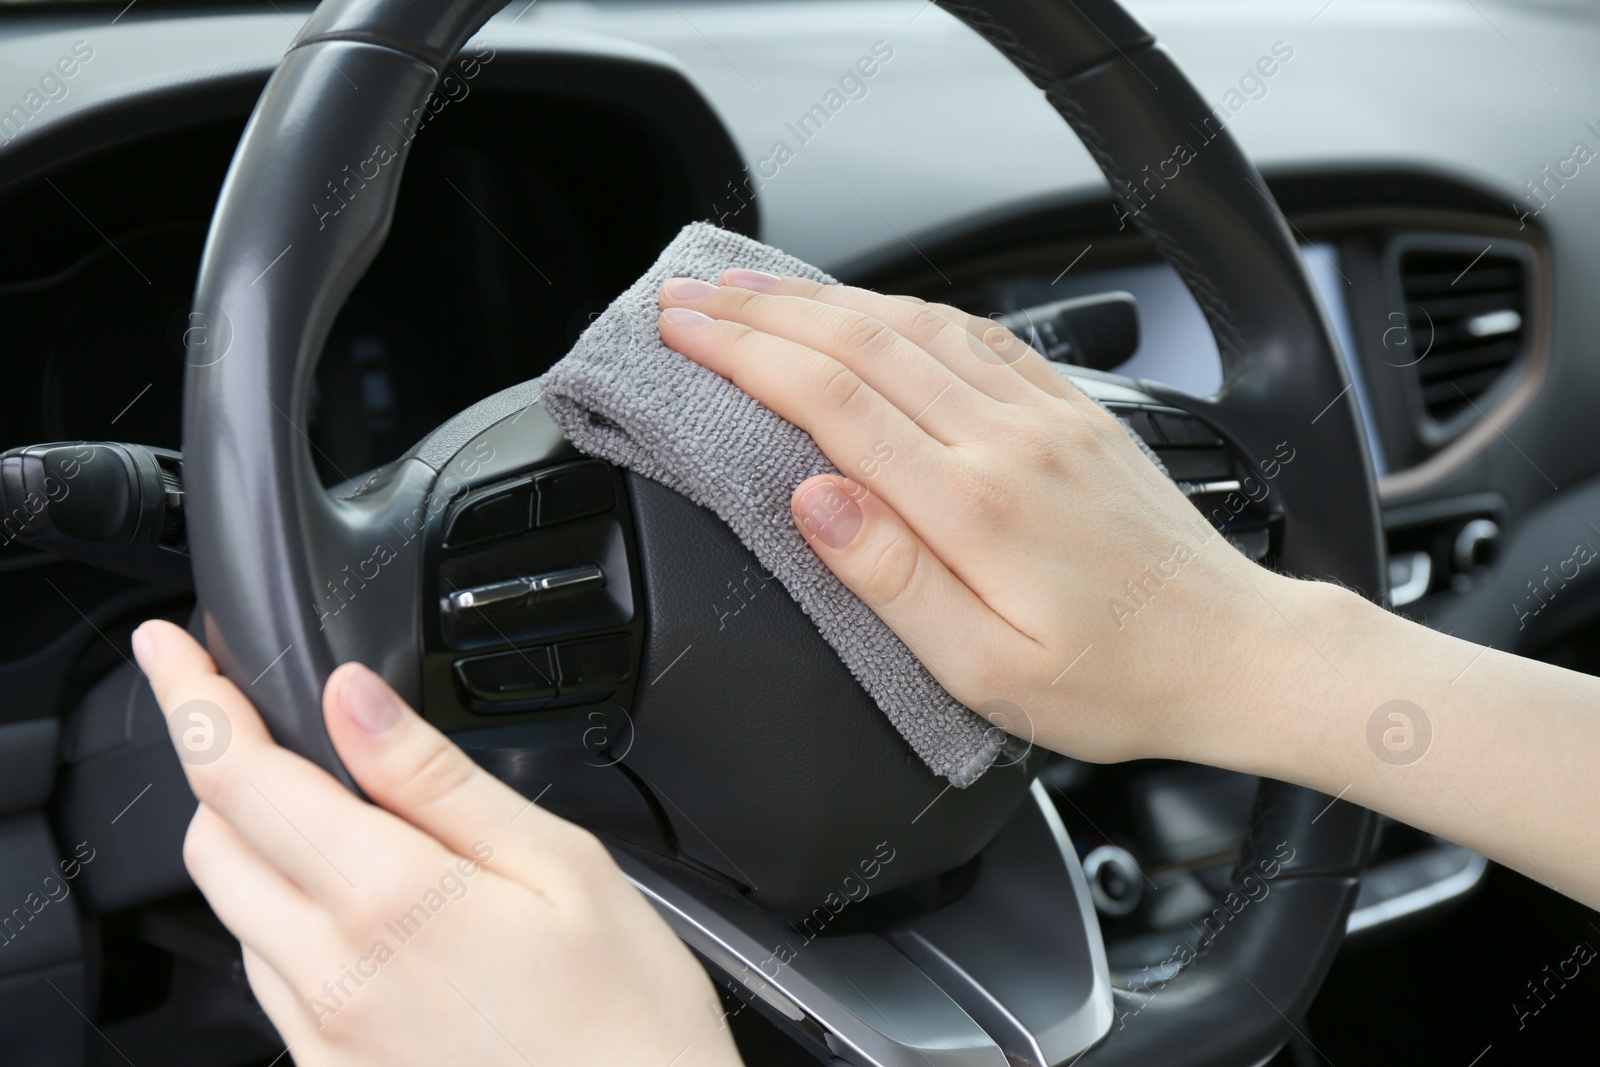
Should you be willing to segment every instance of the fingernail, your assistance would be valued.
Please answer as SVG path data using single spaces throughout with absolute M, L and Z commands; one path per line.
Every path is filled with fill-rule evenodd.
M 712 321 L 711 317 L 697 310 L 686 308 L 673 307 L 662 310 L 660 318 L 667 322 L 683 326 L 694 326 L 703 325 Z
M 153 643 L 145 628 L 149 624 L 142 624 L 131 634 L 131 644 L 133 653 L 140 669 L 144 674 L 149 675 L 154 654 Z
M 717 287 L 704 281 L 690 278 L 674 278 L 667 281 L 663 287 L 663 291 L 667 297 L 674 299 L 697 300 L 711 295 L 717 292 Z
M 340 696 L 351 716 L 364 731 L 373 736 L 380 736 L 392 730 L 401 720 L 404 709 L 399 699 L 374 672 L 359 663 L 346 668 L 340 683 Z
M 819 483 L 806 490 L 796 503 L 795 510 L 802 530 L 808 538 L 814 537 L 833 549 L 842 549 L 852 542 L 864 524 L 864 515 L 859 505 L 832 483 Z
M 721 280 L 722 285 L 761 292 L 767 291 L 783 280 L 778 276 L 761 271 L 749 269 L 730 269 L 723 274 Z

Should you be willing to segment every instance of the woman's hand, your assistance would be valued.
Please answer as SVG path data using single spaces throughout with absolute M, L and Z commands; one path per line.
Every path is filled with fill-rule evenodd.
M 254 708 L 187 633 L 162 621 L 138 629 L 133 647 L 175 734 L 209 725 L 215 738 L 232 735 L 219 759 L 184 764 L 199 804 L 183 849 L 189 871 L 221 920 L 241 942 L 250 985 L 299 1065 L 582 1064 L 657 1067 L 739 1063 L 707 975 L 589 833 L 548 813 L 490 776 L 412 711 L 374 673 L 353 662 L 334 671 L 324 693 L 325 722 L 340 757 L 376 807 L 353 796 L 320 768 L 274 744 Z
M 981 712 L 1004 700 L 996 724 L 1055 750 L 1095 761 L 1157 756 L 1200 762 L 1308 785 L 1466 845 L 1592 905 L 1600 904 L 1600 825 L 1592 817 L 1600 752 L 1600 680 L 1469 644 L 1395 616 L 1334 585 L 1284 578 L 1250 562 L 1223 539 L 1138 449 L 1118 422 L 1002 328 L 948 307 L 745 271 L 729 271 L 718 286 L 678 279 L 663 287 L 660 331 L 668 345 L 726 377 L 811 436 L 847 478 L 820 476 L 797 487 L 793 516 L 821 559 L 895 630 L 956 699 Z
M 1255 565 L 1230 546 L 1141 451 L 1114 417 L 1065 381 L 1044 359 L 995 323 L 946 306 L 740 270 L 725 273 L 719 286 L 679 278 L 662 289 L 660 333 L 669 346 L 727 378 L 812 437 L 846 477 L 818 476 L 796 488 L 793 516 L 821 559 L 892 627 L 951 694 L 973 709 L 1006 708 L 1004 727 L 1060 751 L 1097 761 L 1187 753 L 1189 739 L 1257 680 L 1217 665 L 1241 663 L 1219 647 L 1230 640 L 1255 669 L 1247 644 L 1262 637 L 1242 622 L 1276 625 L 1271 603 L 1289 598 L 1291 582 Z

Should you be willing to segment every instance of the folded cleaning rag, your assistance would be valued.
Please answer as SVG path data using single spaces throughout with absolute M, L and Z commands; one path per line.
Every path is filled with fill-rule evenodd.
M 834 283 L 826 273 L 781 251 L 702 222 L 688 225 L 664 250 L 653 266 L 591 323 L 572 350 L 545 375 L 540 387 L 544 406 L 575 447 L 665 485 L 717 514 L 797 601 L 838 656 L 930 770 L 959 787 L 969 786 L 997 759 L 1006 736 L 948 694 L 882 620 L 824 566 L 795 527 L 789 507 L 793 488 L 812 475 L 838 472 L 807 433 L 779 417 L 730 382 L 664 346 L 658 334 L 658 292 L 667 278 L 688 277 L 714 282 L 726 269 L 737 267 Z
M 796 600 L 850 671 L 928 768 L 961 789 L 973 783 L 1006 751 L 1008 763 L 1021 755 L 1029 742 L 1011 738 L 950 696 L 880 618 L 833 575 L 810 549 L 790 518 L 792 489 L 816 473 L 838 473 L 808 434 L 778 416 L 723 378 L 664 346 L 658 334 L 658 292 L 668 278 L 687 277 L 713 282 L 728 268 L 747 268 L 834 284 L 825 272 L 776 249 L 704 222 L 686 226 L 640 279 L 613 302 L 580 337 L 574 349 L 544 376 L 540 389 L 545 408 L 578 450 L 607 460 L 667 486 L 717 514 Z

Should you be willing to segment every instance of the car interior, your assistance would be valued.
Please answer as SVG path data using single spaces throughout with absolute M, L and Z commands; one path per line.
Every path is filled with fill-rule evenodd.
M 539 404 L 538 380 L 685 225 L 702 220 L 784 249 L 849 284 L 951 304 L 1007 325 L 1126 422 L 1217 529 L 1263 565 L 1344 583 L 1433 629 L 1587 673 L 1600 672 L 1600 423 L 1600 300 L 1600 5 L 1582 0 L 519 0 L 508 5 L 410 0 L 4 0 L 0 24 L 0 1064 L 269 1066 L 294 1061 L 245 982 L 240 950 L 184 870 L 181 841 L 196 804 L 128 639 L 150 617 L 225 638 L 218 660 L 251 690 L 279 742 L 342 774 L 317 713 L 321 678 L 347 658 L 367 662 L 488 770 L 549 810 L 591 828 L 711 974 L 746 1063 L 767 1065 L 1494 1064 L 1588 1061 L 1600 982 L 1558 968 L 1600 933 L 1591 910 L 1474 852 L 1330 796 L 1212 768 L 1159 760 L 1097 766 L 1019 743 L 970 788 L 956 789 L 918 762 L 806 616 L 717 517 L 663 486 L 575 451 Z

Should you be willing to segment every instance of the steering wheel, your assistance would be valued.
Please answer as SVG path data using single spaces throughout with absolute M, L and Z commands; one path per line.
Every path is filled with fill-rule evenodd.
M 187 525 L 206 639 L 218 663 L 256 702 L 277 740 L 352 785 L 322 726 L 320 690 L 336 662 L 359 658 L 510 782 L 601 832 L 630 877 L 730 987 L 823 1058 L 857 1064 L 1160 1063 L 1191 1066 L 1256 1062 L 1271 1055 L 1309 1005 L 1339 945 L 1372 833 L 1371 813 L 1297 787 L 1263 781 L 1237 877 L 1276 855 L 1270 896 L 1247 907 L 1218 903 L 1219 934 L 1155 988 L 1114 990 L 1078 863 L 1026 757 L 956 791 L 922 767 L 792 602 L 778 593 L 754 598 L 733 639 L 717 645 L 705 592 L 761 569 L 719 520 L 669 491 L 575 454 L 539 406 L 533 382 L 491 397 L 447 422 L 403 457 L 357 483 L 324 489 L 305 432 L 313 372 L 337 311 L 385 239 L 407 154 L 394 125 L 421 108 L 458 52 L 500 6 L 500 0 L 324 0 L 271 78 L 242 137 L 214 214 L 198 282 L 196 313 L 227 317 L 233 345 L 220 361 L 191 352 L 183 415 Z M 1375 492 L 1348 380 L 1286 222 L 1256 171 L 1154 38 L 1112 0 L 939 0 L 1029 77 L 1092 152 L 1125 211 L 1185 280 L 1216 336 L 1226 384 L 1210 399 L 1125 381 L 1120 392 L 1192 411 L 1219 432 L 1242 463 L 1291 441 L 1298 458 L 1276 478 L 1284 568 L 1378 593 L 1385 573 Z M 815 914 L 836 918 L 841 871 L 861 879 L 872 864 L 872 893 L 899 902 L 892 922 L 864 907 L 814 940 L 800 933 Z M 371 160 L 336 218 L 308 208 L 358 160 Z M 1145 165 L 1172 157 L 1177 144 L 1191 148 L 1180 175 L 1152 190 Z M 517 610 L 494 612 L 510 581 Z

